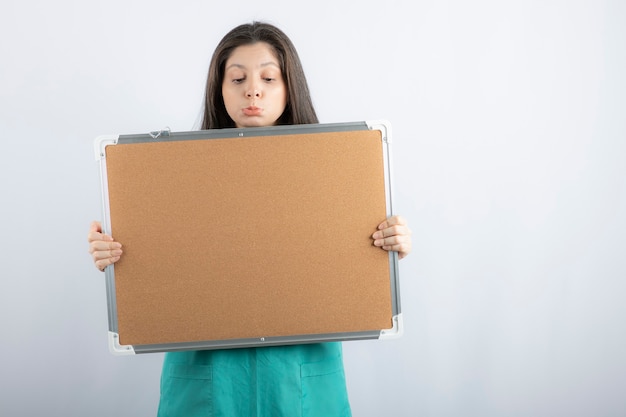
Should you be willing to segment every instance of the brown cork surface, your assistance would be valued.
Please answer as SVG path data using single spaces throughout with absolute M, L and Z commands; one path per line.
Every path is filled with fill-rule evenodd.
M 121 345 L 166 344 L 184 342 L 350 332 L 386 329 L 392 327 L 389 257 L 386 252 L 373 246 L 370 236 L 386 215 L 383 153 L 381 131 L 360 131 L 286 135 L 246 138 L 174 141 L 114 145 L 105 148 L 112 235 L 123 244 L 124 256 L 114 267 L 119 336 Z

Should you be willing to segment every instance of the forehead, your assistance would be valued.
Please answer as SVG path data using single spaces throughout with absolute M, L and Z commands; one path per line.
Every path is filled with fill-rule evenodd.
M 273 65 L 280 67 L 280 63 L 274 50 L 267 42 L 257 42 L 256 43 L 243 45 L 236 47 L 231 53 L 226 62 L 226 69 L 233 66 L 235 67 L 248 68 L 256 68 L 264 66 Z

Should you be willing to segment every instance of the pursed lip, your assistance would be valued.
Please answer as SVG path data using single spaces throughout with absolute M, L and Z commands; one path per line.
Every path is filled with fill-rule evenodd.
M 250 107 L 243 108 L 243 113 L 248 116 L 257 116 L 261 114 L 262 113 L 262 109 L 258 107 L 254 106 L 248 106 Z

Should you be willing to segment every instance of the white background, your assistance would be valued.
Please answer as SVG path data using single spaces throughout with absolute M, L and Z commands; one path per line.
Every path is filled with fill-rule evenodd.
M 626 222 L 626 2 L 616 1 L 318 1 L 303 3 L 291 1 L 31 1 L 5 0 L 0 7 L 0 230 L 2 238 L 0 308 L 0 416 L 153 416 L 156 411 L 162 354 L 115 357 L 108 352 L 104 276 L 92 266 L 85 239 L 90 221 L 101 218 L 99 176 L 91 144 L 101 134 L 143 133 L 166 126 L 179 131 L 196 127 L 209 59 L 219 39 L 234 26 L 257 19 L 277 24 L 290 36 L 299 50 L 322 123 L 385 118 L 392 122 L 396 210 L 409 219 L 414 235 L 414 252 L 400 264 L 406 336 L 396 341 L 366 341 L 344 343 L 349 391 L 355 417 L 384 416 L 546 416 L 626 416 L 626 306 Z M 166 239 L 154 225 L 155 244 Z

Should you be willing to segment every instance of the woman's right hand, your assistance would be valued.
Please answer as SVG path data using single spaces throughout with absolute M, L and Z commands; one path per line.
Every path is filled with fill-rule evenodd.
M 122 246 L 119 242 L 115 242 L 111 236 L 102 233 L 102 227 L 100 222 L 96 221 L 91 223 L 88 235 L 89 251 L 93 258 L 95 266 L 102 272 L 108 266 L 118 261 L 122 253 Z

